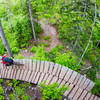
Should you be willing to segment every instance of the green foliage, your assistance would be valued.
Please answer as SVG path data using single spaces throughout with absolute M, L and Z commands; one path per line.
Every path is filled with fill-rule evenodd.
M 30 82 L 27 82 L 28 87 L 29 86 L 32 86 Z
M 35 47 L 34 45 L 31 49 L 31 52 L 35 53 L 37 49 L 36 45 Z
M 21 50 L 19 48 L 15 47 L 14 48 L 13 46 L 12 51 L 14 54 L 19 54 L 17 53 Z
M 18 80 L 14 79 L 13 80 L 14 87 L 16 87 L 20 82 Z
M 64 66 L 66 66 L 76 71 L 82 67 L 80 66 L 78 66 L 77 59 L 73 56 L 72 52 L 68 51 L 67 53 L 59 54 L 57 56 L 54 60 L 55 60 L 55 62 Z
M 6 8 L 5 5 L 2 5 L 0 8 L 0 21 L 2 18 L 2 24 L 4 32 L 8 41 L 10 45 L 10 47 L 12 51 L 14 54 L 18 54 L 18 53 L 20 50 L 20 48 L 28 47 L 29 45 L 29 40 L 33 39 L 33 35 L 30 21 L 29 10 L 28 5 L 28 1 L 24 0 L 19 1 L 21 0 L 14 1 L 16 0 L 9 2 L 8 1 L 8 5 L 11 12 L 11 17 L 10 15 L 11 20 L 9 20 L 9 16 Z M 43 32 L 43 30 L 41 29 L 41 25 L 38 23 L 34 21 L 34 25 L 35 31 L 37 37 L 41 35 L 39 34 Z M 0 50 L 0 54 L 4 54 L 6 51 L 6 50 L 2 42 L 1 37 L 0 39 L 0 46 L 1 46 Z M 12 22 L 12 27 L 11 25 Z
M 0 95 L 4 94 L 4 91 L 2 86 L 0 84 Z
M 47 85 L 45 81 L 41 83 L 40 84 L 40 92 L 41 90 L 43 95 L 42 100 L 44 100 L 57 99 L 62 100 L 62 96 L 64 95 L 64 92 L 68 90 L 68 86 L 67 88 L 64 84 L 61 88 L 59 88 L 59 84 L 58 83 L 54 83 L 49 85 Z
M 28 94 L 23 95 L 21 96 L 22 100 L 29 100 L 29 98 L 30 98 Z
M 50 47 L 50 44 L 46 43 L 45 42 L 44 47 Z
M 96 95 L 99 95 L 100 91 L 100 79 L 96 79 L 95 81 L 95 85 L 91 92 Z
M 6 48 L 5 48 L 3 43 L 1 39 L 0 40 L 0 54 L 2 55 L 6 52 Z
M 50 35 L 46 35 L 44 38 L 44 40 L 50 41 Z
M 0 100 L 5 100 L 5 97 L 2 95 L 0 95 Z
M 18 98 L 19 97 L 24 94 L 25 88 L 21 88 L 18 86 L 16 86 L 15 88 L 15 92 L 18 94 Z
M 0 84 L 2 84 L 3 83 L 3 79 L 0 79 Z
M 11 100 L 17 100 L 16 97 L 17 96 L 13 93 L 9 95 L 9 96 Z
M 42 47 L 39 46 L 37 49 L 35 56 L 35 59 L 38 60 L 49 61 L 48 56 L 48 54 L 42 45 Z
M 16 56 L 15 55 L 15 59 L 24 59 L 24 55 L 20 54 Z

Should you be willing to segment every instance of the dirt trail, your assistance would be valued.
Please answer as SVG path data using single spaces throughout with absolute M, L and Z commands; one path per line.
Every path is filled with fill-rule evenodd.
M 52 26 L 46 24 L 45 20 L 44 19 L 38 22 L 40 23 L 42 28 L 44 31 L 44 33 L 42 35 L 42 40 L 40 41 L 45 42 L 47 41 L 44 40 L 44 36 L 49 35 L 50 35 L 51 39 L 51 42 L 49 43 L 50 45 L 51 46 L 46 48 L 46 49 L 48 52 L 52 50 L 51 49 L 55 48 L 58 44 L 61 45 L 62 43 L 59 39 L 59 35 L 56 28 Z
M 60 40 L 59 39 L 59 34 L 57 33 L 57 29 L 54 27 L 46 24 L 45 20 L 44 19 L 38 22 L 40 23 L 42 28 L 44 32 L 41 36 L 42 38 L 43 39 L 39 40 L 39 42 L 43 41 L 42 42 L 50 44 L 50 47 L 46 47 L 46 51 L 49 51 L 47 52 L 51 51 L 51 49 L 55 48 L 58 44 L 61 45 L 62 44 Z M 32 47 L 33 46 L 30 46 L 24 50 L 22 50 L 21 49 L 20 54 L 24 55 L 25 59 L 26 58 L 34 57 L 34 53 L 31 53 L 30 50 Z M 51 41 L 52 42 L 49 42 L 45 40 L 44 41 L 44 37 L 47 35 L 50 35 Z

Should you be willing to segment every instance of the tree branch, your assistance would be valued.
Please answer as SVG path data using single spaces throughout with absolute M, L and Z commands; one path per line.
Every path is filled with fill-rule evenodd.
M 97 14 L 97 10 L 96 7 L 97 9 L 96 4 L 96 0 L 95 3 L 95 16 L 93 25 L 91 33 L 88 44 L 87 45 L 82 55 L 78 65 L 80 65 L 81 62 L 89 46 L 91 41 L 94 30 L 94 28 L 96 21 Z

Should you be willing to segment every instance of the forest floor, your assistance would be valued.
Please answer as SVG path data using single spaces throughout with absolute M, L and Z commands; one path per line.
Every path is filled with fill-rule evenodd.
M 43 30 L 43 33 L 41 35 L 41 41 L 39 38 L 38 42 L 41 42 L 46 43 L 50 45 L 49 47 L 46 47 L 46 51 L 49 52 L 50 51 L 58 45 L 61 45 L 62 43 L 60 39 L 59 40 L 59 35 L 57 31 L 57 28 L 50 25 L 47 25 L 45 20 L 43 19 L 38 22 L 40 23 Z M 30 47 L 25 48 L 25 50 L 21 50 L 19 54 L 25 55 L 23 56 L 26 58 L 30 58 L 35 56 L 34 53 L 33 53 L 30 51 L 32 47 L 33 46 L 28 46 Z M 49 34 L 50 38 L 51 41 L 49 42 L 45 40 L 44 39 L 45 36 L 48 36 Z M 31 45 L 32 45 L 32 44 L 31 43 Z

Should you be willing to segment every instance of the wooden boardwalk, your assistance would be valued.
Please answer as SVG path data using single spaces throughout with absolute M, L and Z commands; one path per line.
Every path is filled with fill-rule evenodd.
M 3 68 L 3 64 L 1 62 L 0 65 L 0 78 L 9 79 L 14 79 L 30 82 L 35 84 L 39 84 L 40 83 L 44 80 L 48 81 L 47 82 L 47 84 L 51 84 L 55 82 L 58 82 L 61 87 L 64 83 L 67 86 L 69 86 L 69 90 L 65 92 L 65 96 L 66 96 L 71 99 L 74 100 L 100 100 L 100 98 L 96 96 L 91 94 L 90 92 L 91 90 L 94 86 L 95 85 L 94 82 L 85 77 L 86 76 L 81 75 L 75 71 L 72 70 L 66 67 L 60 65 L 56 63 L 45 61 L 39 61 L 27 59 L 23 59 L 19 60 L 17 59 L 14 61 L 19 62 L 22 64 L 24 64 L 24 66 L 15 66 L 15 65 L 7 67 L 6 69 Z

